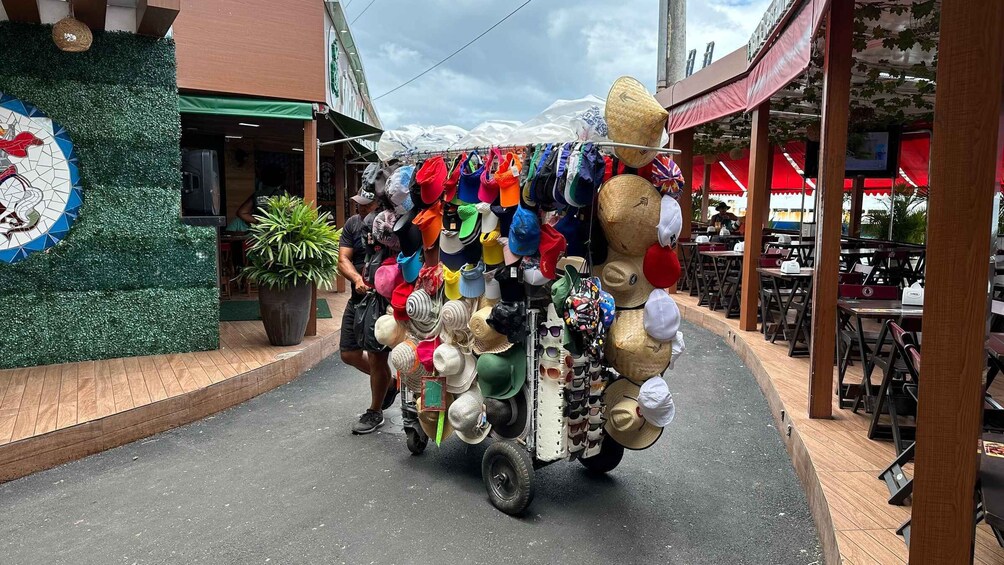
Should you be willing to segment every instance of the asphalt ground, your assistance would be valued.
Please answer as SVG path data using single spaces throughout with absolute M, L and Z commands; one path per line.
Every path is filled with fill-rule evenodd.
M 43 564 L 290 563 L 401 564 L 408 563 L 820 564 L 820 546 L 807 503 L 761 393 L 749 371 L 717 336 L 684 322 L 687 350 L 668 379 L 677 407 L 677 417 L 651 449 L 626 453 L 621 465 L 605 477 L 592 477 L 578 462 L 559 462 L 536 471 L 536 497 L 525 516 L 516 519 L 498 512 L 488 501 L 480 470 L 485 445 L 467 446 L 454 437 L 416 457 L 408 453 L 397 407 L 387 412 L 388 425 L 370 436 L 352 436 L 348 430 L 367 403 L 368 380 L 333 356 L 295 381 L 205 420 L 0 486 L 0 564 Z

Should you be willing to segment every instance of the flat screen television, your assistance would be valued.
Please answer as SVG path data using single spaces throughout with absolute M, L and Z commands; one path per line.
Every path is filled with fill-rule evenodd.
M 854 133 L 849 136 L 845 167 L 845 178 L 857 177 L 890 179 L 898 176 L 898 163 L 900 140 L 900 132 L 897 128 L 888 130 Z M 805 178 L 818 178 L 820 143 L 807 141 Z

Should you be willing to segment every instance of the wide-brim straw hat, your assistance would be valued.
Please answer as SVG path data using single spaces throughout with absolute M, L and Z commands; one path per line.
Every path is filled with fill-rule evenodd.
M 434 441 L 436 440 L 440 412 L 443 416 L 443 431 L 441 439 L 445 439 L 454 433 L 454 427 L 449 423 L 448 411 L 454 400 L 454 395 L 444 390 L 445 409 L 441 412 L 425 411 L 423 407 L 421 398 L 418 399 L 417 406 L 419 412 L 418 417 L 419 423 L 426 435 Z
M 611 252 L 608 262 L 604 264 L 600 274 L 603 289 L 613 296 L 616 307 L 623 308 L 634 308 L 645 303 L 654 287 L 644 275 L 642 258 L 625 256 Z
M 649 336 L 644 327 L 644 309 L 618 311 L 607 337 L 605 351 L 607 361 L 617 372 L 639 384 L 650 378 L 661 375 L 669 365 L 672 357 L 672 344 L 662 343 Z
M 649 422 L 640 413 L 638 400 L 640 392 L 640 386 L 624 378 L 615 381 L 607 386 L 604 392 L 604 401 L 607 419 L 605 429 L 608 435 L 619 444 L 628 449 L 637 450 L 645 449 L 656 443 L 664 429 Z
M 479 355 L 487 353 L 501 353 L 510 349 L 513 345 L 504 335 L 497 332 L 488 324 L 487 320 L 491 313 L 492 307 L 484 307 L 475 312 L 471 318 L 470 327 L 473 338 L 473 349 L 474 353 Z
M 610 249 L 622 254 L 632 256 L 642 256 L 650 246 L 658 241 L 658 227 L 661 211 L 661 196 L 649 181 L 636 175 L 625 174 L 613 177 L 601 186 L 598 199 L 598 216 Z
M 625 76 L 616 80 L 608 93 L 605 108 L 605 118 L 608 128 L 608 137 L 614 142 L 653 147 L 661 147 L 662 139 L 668 123 L 668 113 L 643 84 L 634 78 Z M 659 153 L 653 151 L 615 147 L 615 155 L 629 167 L 638 168 L 650 163 Z

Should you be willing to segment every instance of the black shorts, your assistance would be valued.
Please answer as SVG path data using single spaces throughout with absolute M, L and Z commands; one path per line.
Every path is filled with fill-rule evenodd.
M 345 306 L 342 317 L 340 333 L 340 340 L 339 351 L 358 351 L 362 349 L 356 338 L 355 329 L 355 294 L 353 291 L 353 299 L 350 299 Z

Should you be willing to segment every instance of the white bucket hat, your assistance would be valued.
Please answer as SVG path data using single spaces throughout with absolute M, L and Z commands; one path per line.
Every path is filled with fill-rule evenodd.
M 647 380 L 641 385 L 638 398 L 639 409 L 643 417 L 649 422 L 659 427 L 663 427 L 672 422 L 675 416 L 675 405 L 667 384 L 663 378 L 658 377 Z
M 643 320 L 645 329 L 649 336 L 658 341 L 665 343 L 672 342 L 679 330 L 681 317 L 679 307 L 664 289 L 655 289 L 650 293 L 645 305 Z
M 661 204 L 660 217 L 658 227 L 658 240 L 660 245 L 664 247 L 675 247 L 682 229 L 682 210 L 677 200 L 668 195 L 662 197 Z
M 477 444 L 483 441 L 491 431 L 491 426 L 487 420 L 485 408 L 485 401 L 478 384 L 476 383 L 469 390 L 455 397 L 453 404 L 449 407 L 447 417 L 455 432 L 460 439 L 469 444 Z
M 433 355 L 433 361 L 436 371 L 447 379 L 447 390 L 452 393 L 459 394 L 468 390 L 476 375 L 476 360 L 472 355 L 466 354 L 457 347 L 450 344 L 441 344 L 436 349 Z

